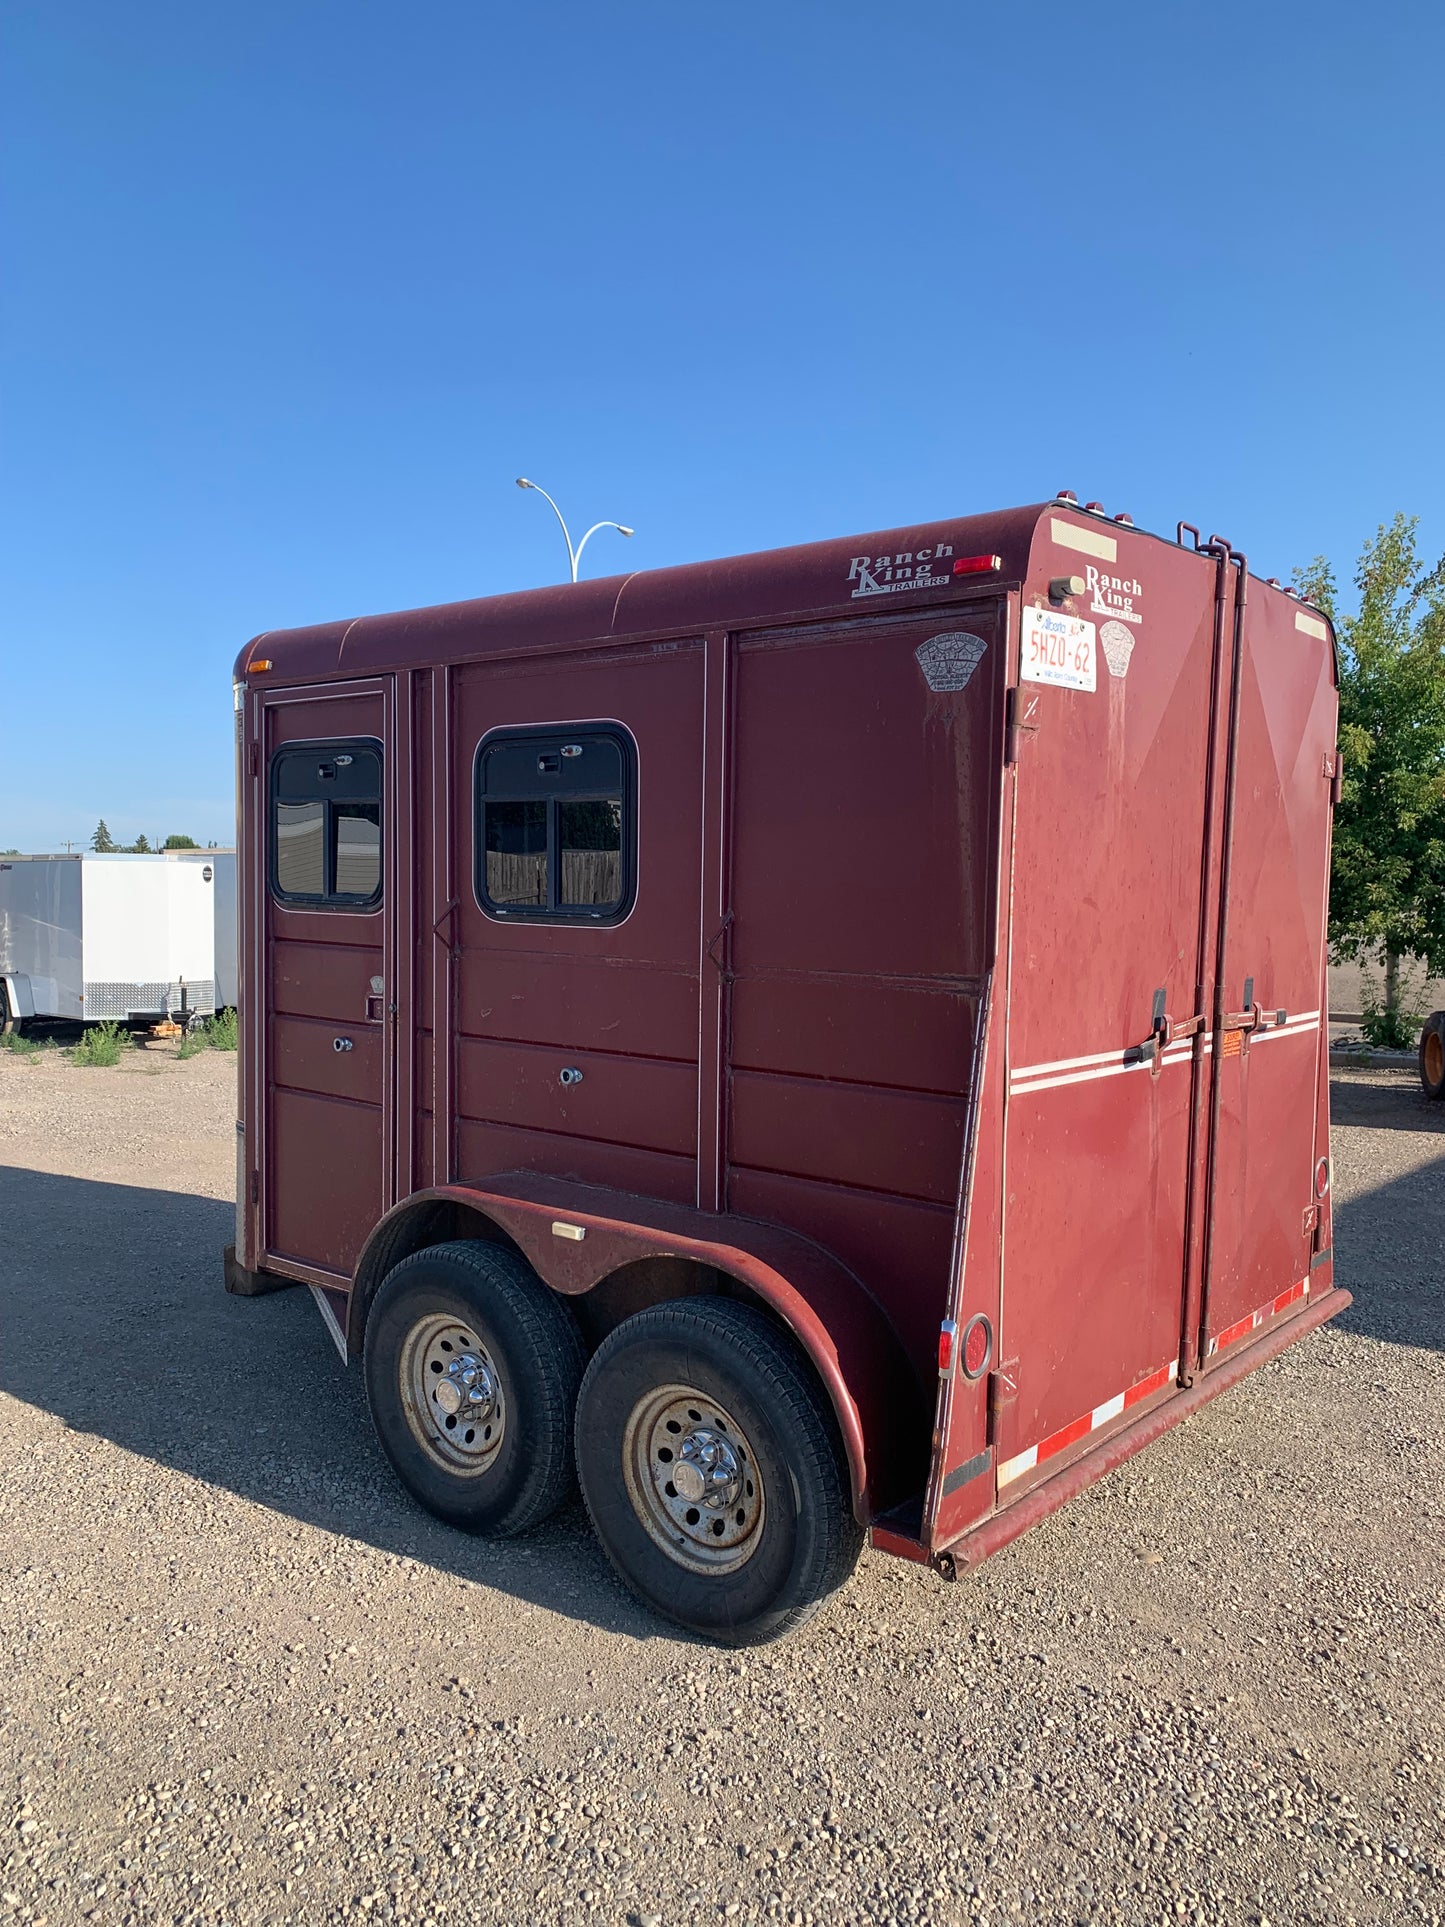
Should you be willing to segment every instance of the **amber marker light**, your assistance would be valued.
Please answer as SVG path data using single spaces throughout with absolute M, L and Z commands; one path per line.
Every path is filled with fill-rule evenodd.
M 257 658 L 249 662 L 247 666 L 247 674 L 261 674 L 270 670 L 274 666 L 271 658 Z

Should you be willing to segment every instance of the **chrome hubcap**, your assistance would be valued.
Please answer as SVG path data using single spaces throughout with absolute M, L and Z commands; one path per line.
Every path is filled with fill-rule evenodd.
M 763 1482 L 751 1444 L 737 1422 L 719 1403 L 691 1387 L 672 1385 L 656 1389 L 637 1402 L 629 1418 L 623 1441 L 624 1475 L 635 1512 L 656 1544 L 685 1569 L 713 1574 L 732 1571 L 744 1564 L 756 1549 L 766 1509 Z
M 400 1391 L 408 1423 L 419 1445 L 434 1462 L 456 1475 L 475 1476 L 490 1468 L 504 1439 L 506 1419 L 505 1400 L 496 1364 L 476 1333 L 449 1314 L 434 1314 L 417 1321 L 406 1336 L 399 1363 Z

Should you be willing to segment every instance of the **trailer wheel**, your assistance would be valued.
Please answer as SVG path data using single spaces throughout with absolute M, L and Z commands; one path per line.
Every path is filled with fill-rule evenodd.
M 1419 1043 L 1419 1069 L 1422 1086 L 1426 1097 L 1437 1101 L 1445 1097 L 1445 1012 L 1437 1011 L 1425 1020 Z
M 852 1514 L 841 1442 L 825 1395 L 798 1349 L 760 1312 L 725 1298 L 703 1297 L 653 1307 L 617 1326 L 592 1357 L 578 1401 L 576 1432 L 579 1479 L 596 1534 L 621 1579 L 654 1611 L 707 1638 L 733 1646 L 762 1643 L 798 1628 L 848 1578 L 861 1548 L 863 1534 Z
M 554 1511 L 573 1487 L 572 1419 L 585 1356 L 572 1315 L 517 1254 L 483 1241 L 459 1241 L 426 1248 L 401 1261 L 384 1279 L 371 1308 L 365 1332 L 364 1365 L 368 1402 L 380 1443 L 401 1480 L 425 1508 L 453 1525 L 492 1537 L 524 1532 Z

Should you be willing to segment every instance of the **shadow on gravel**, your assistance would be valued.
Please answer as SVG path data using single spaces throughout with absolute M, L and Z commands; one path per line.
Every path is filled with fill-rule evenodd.
M 394 1479 L 374 1440 L 358 1370 L 344 1368 L 304 1287 L 246 1301 L 223 1292 L 220 1255 L 235 1226 L 232 1206 L 195 1195 L 69 1178 L 0 1165 L 0 1390 L 129 1450 L 309 1525 L 349 1536 L 611 1631 L 646 1639 L 662 1630 L 617 1583 L 589 1531 L 580 1502 L 523 1540 L 490 1543 L 455 1532 L 421 1511 Z
M 1334 1218 L 1336 1279 L 1354 1293 L 1354 1302 L 1336 1321 L 1341 1329 L 1391 1342 L 1445 1352 L 1445 1144 L 1440 1156 L 1336 1207 Z M 1332 1124 L 1381 1129 L 1400 1129 L 1445 1137 L 1445 1106 L 1426 1100 L 1416 1080 L 1407 1086 L 1402 1079 L 1399 1087 L 1334 1082 L 1331 1087 Z
M 1333 1078 L 1330 1085 L 1330 1104 L 1332 1124 L 1445 1136 L 1445 1103 L 1426 1098 L 1415 1069 L 1391 1071 L 1388 1082 L 1359 1082 Z

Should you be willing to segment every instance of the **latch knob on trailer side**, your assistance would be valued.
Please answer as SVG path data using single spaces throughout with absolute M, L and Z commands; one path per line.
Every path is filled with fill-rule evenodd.
M 572 1067 L 562 1068 L 559 1074 L 559 1082 L 565 1087 L 577 1085 L 583 1081 L 583 1074 L 580 1069 Z

